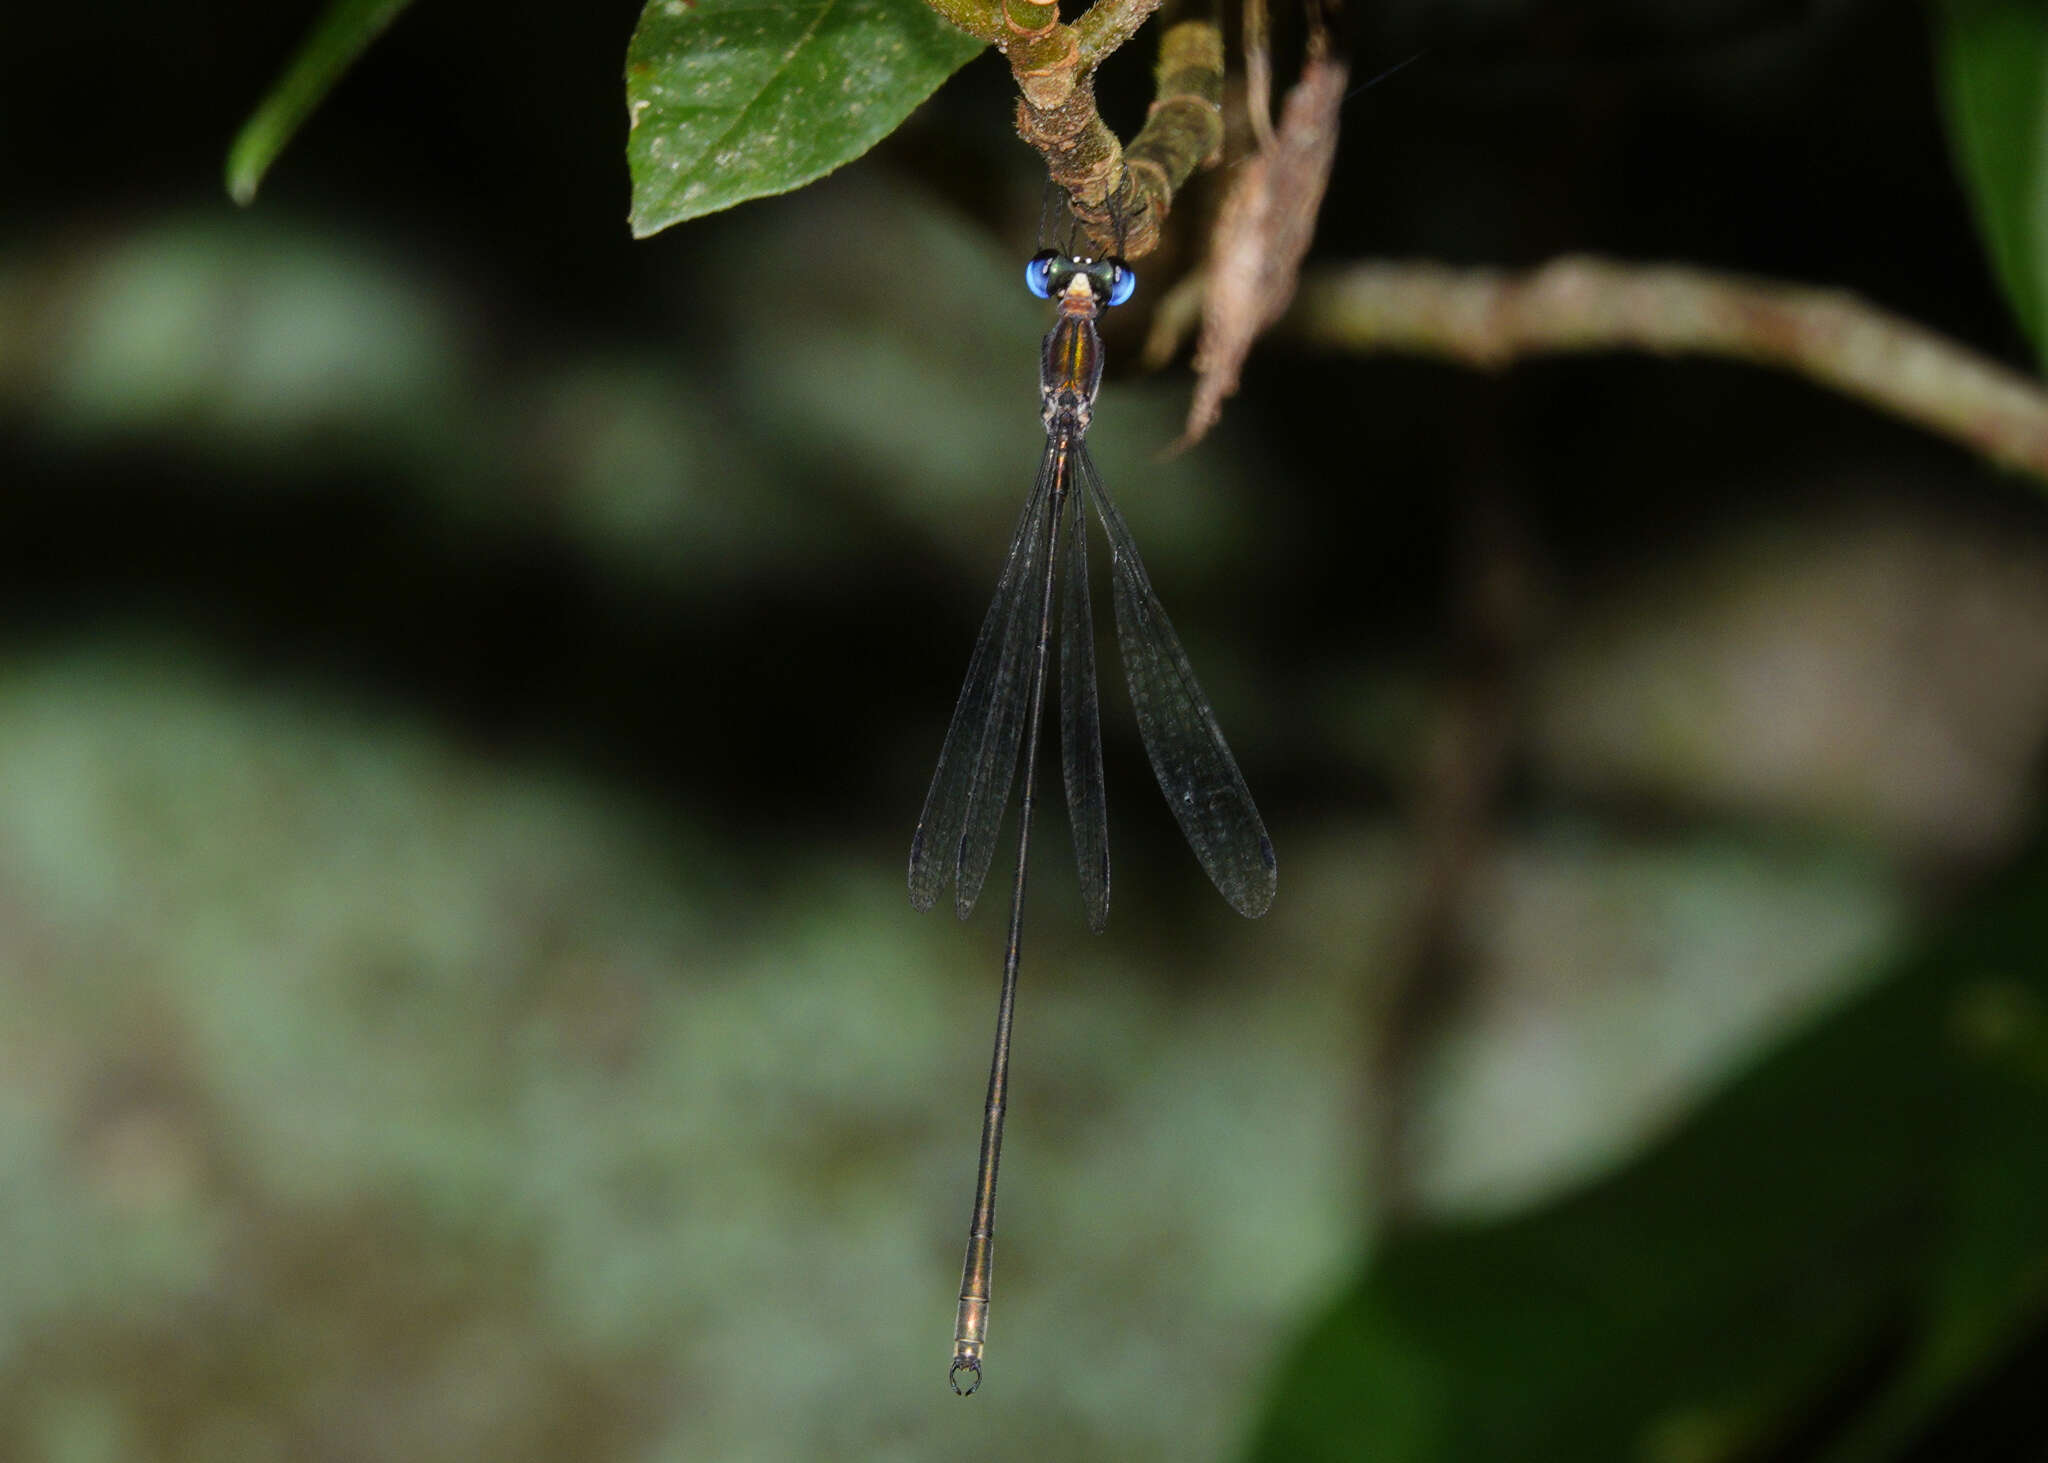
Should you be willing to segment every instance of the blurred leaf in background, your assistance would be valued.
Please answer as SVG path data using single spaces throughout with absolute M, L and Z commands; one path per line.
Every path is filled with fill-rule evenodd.
M 931 1317 L 945 1310 L 957 1199 L 972 1147 L 985 987 L 960 975 L 958 927 L 908 919 L 890 866 L 813 851 L 752 875 L 716 842 L 557 769 L 482 760 L 424 729 L 276 685 L 246 683 L 177 645 L 131 641 L 123 649 L 9 661 L 0 703 L 0 860 L 7 897 L 0 1020 L 0 1179 L 8 1259 L 0 1271 L 0 1450 L 13 1457 L 702 1457 L 953 1451 L 976 1418 L 932 1406 Z M 1014 1246 L 1004 1332 L 1016 1356 L 996 1413 L 1042 1444 L 1062 1437 L 1165 1453 L 1227 1426 L 1242 1378 L 1343 1240 L 1341 1182 L 1322 1157 L 1341 1137 L 1343 967 L 1223 985 L 1194 1003 L 1048 919 L 1033 1007 L 1040 1042 L 1062 1058 L 1030 1080 L 1034 1129 L 1018 1135 L 1016 1208 L 1032 1241 Z M 110 1440 L 101 1451 L 57 1448 L 84 1415 Z M 1224 1165 L 1240 1197 L 1207 1202 L 1204 1162 Z
M 1978 224 L 2010 305 L 2041 360 L 2048 361 L 2048 10 L 2030 0 L 1937 0 L 1934 6 L 1949 137 L 1974 206 Z
M 2027 1352 L 2048 1312 L 2048 974 L 2048 860 L 2036 853 L 2001 887 L 1952 920 L 1949 931 L 1881 976 L 1868 992 L 1772 1052 L 1645 1155 L 1615 1175 L 1513 1219 L 1394 1235 L 1349 1295 L 1298 1342 L 1271 1401 L 1254 1456 L 1272 1460 L 1703 1459 L 1789 1456 L 1843 1459 L 1900 1457 L 1918 1441 L 1931 1457 L 2038 1457 L 2048 1426 L 2023 1414 L 1951 1415 L 1974 1389 Z
M 412 0 L 334 0 L 273 88 L 236 136 L 228 155 L 226 180 L 229 193 L 238 203 L 252 203 L 266 173 L 289 141 L 363 51 L 405 10 Z

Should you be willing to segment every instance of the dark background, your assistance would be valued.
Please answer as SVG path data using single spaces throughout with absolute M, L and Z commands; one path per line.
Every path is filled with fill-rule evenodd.
M 994 907 L 964 927 L 905 907 L 902 858 L 1003 541 L 1035 463 L 1038 306 L 1019 286 L 1041 195 L 996 58 L 974 61 L 873 154 L 816 187 L 632 241 L 620 76 L 635 5 L 426 5 L 403 17 L 314 117 L 246 212 L 219 185 L 226 144 L 310 24 L 316 8 L 174 4 L 25 9 L 0 65 L 0 1021 L 0 1203 L 20 1232 L 0 1249 L 0 1453 L 53 1458 L 1015 1456 L 1227 1457 L 1242 1443 L 1287 1341 L 1370 1249 L 1374 1215 L 1505 1215 L 1624 1160 L 1751 1052 L 1848 992 L 2022 845 L 2048 703 L 2048 543 L 2036 487 L 1802 382 L 1719 363 L 1605 357 L 1532 363 L 1500 375 L 1263 347 L 1214 439 L 1168 463 L 1188 380 L 1133 369 L 1149 306 L 1194 258 L 1217 184 L 1195 185 L 1116 327 L 1094 442 L 1273 830 L 1283 876 L 1273 915 L 1250 927 L 1216 901 L 1157 803 L 1118 683 L 1104 687 L 1118 906 L 1107 937 L 1084 933 L 1056 814 L 1039 838 L 988 1389 L 967 1406 L 941 1382 L 1000 936 Z M 2022 366 L 1943 140 L 1925 14 L 1874 0 L 1643 5 L 1411 0 L 1348 18 L 1357 76 L 1416 61 L 1352 97 L 1312 263 L 1394 257 L 1513 267 L 1579 251 L 1839 286 Z M 1104 74 L 1103 108 L 1126 133 L 1143 113 L 1147 42 Z

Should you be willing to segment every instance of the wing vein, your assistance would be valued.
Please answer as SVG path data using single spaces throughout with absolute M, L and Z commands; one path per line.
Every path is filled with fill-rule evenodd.
M 1136 718 L 1156 779 L 1197 860 L 1229 903 L 1247 917 L 1258 917 L 1269 908 L 1278 884 L 1271 840 L 1172 624 L 1150 584 L 1129 529 L 1084 452 L 1078 456 L 1079 477 L 1093 497 L 1111 546 L 1113 594 L 1119 641 Z

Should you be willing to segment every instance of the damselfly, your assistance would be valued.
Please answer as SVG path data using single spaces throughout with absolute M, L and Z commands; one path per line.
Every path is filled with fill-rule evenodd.
M 978 1387 L 990 1300 L 996 1180 L 1004 1117 L 1040 724 L 1046 694 L 1056 599 L 1060 610 L 1059 708 L 1064 779 L 1087 920 L 1097 933 L 1106 926 L 1110 888 L 1105 796 L 1086 555 L 1085 514 L 1092 501 L 1110 543 L 1114 610 L 1129 689 L 1145 747 L 1162 790 L 1199 862 L 1230 904 L 1247 917 L 1263 915 L 1276 893 L 1276 867 L 1271 842 L 1188 659 L 1149 581 L 1124 520 L 1102 485 L 1084 442 L 1104 365 L 1097 324 L 1100 311 L 1128 300 L 1136 277 L 1118 261 L 1081 259 L 1048 249 L 1030 260 L 1025 277 L 1033 294 L 1056 302 L 1060 313 L 1043 343 L 1041 382 L 1046 443 L 1038 475 L 1008 550 L 994 598 L 982 625 L 911 849 L 908 886 L 914 907 L 929 910 L 950 882 L 960 917 L 969 915 L 987 876 L 1023 748 L 1022 794 L 1017 858 L 994 1046 L 949 1380 L 963 1396 Z

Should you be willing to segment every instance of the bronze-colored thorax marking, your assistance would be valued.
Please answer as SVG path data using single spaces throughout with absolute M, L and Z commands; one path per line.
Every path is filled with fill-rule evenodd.
M 1102 306 L 1087 275 L 1077 270 L 1058 297 L 1059 316 L 1043 344 L 1041 385 L 1044 423 L 1048 434 L 1072 439 L 1086 434 L 1103 370 L 1103 357 L 1096 322 Z

